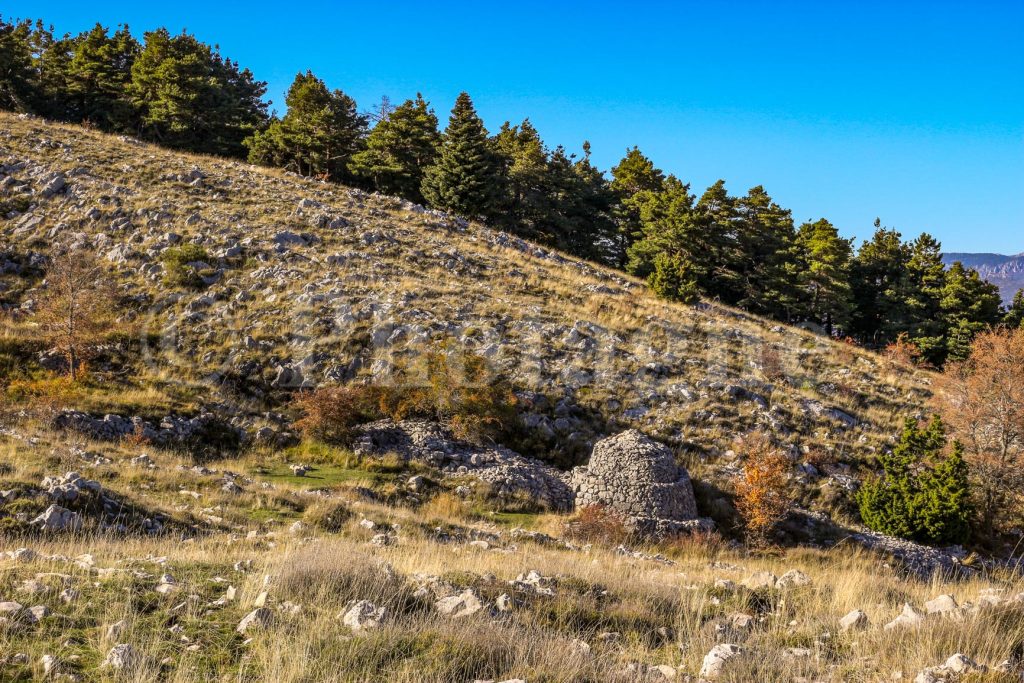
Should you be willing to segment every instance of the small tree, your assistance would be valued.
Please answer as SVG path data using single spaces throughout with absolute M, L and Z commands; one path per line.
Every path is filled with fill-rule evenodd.
M 997 530 L 997 520 L 1010 527 L 1022 508 L 1024 483 L 1024 329 L 997 329 L 981 334 L 974 340 L 969 357 L 964 361 L 947 364 L 935 399 L 937 408 L 951 426 L 954 434 L 964 445 L 966 459 L 972 471 L 977 504 L 985 533 Z
M 869 528 L 887 534 L 930 544 L 963 543 L 969 535 L 969 496 L 968 473 L 961 446 L 956 442 L 948 449 L 945 427 L 937 414 L 926 427 L 921 428 L 912 417 L 906 420 L 900 441 L 893 451 L 880 457 L 884 473 L 882 477 L 870 479 L 862 485 L 857 497 L 862 519 Z
M 648 283 L 652 291 L 659 296 L 686 304 L 694 304 L 699 297 L 697 282 L 690 267 L 684 257 L 678 254 L 672 254 L 663 252 L 656 255 L 653 262 L 653 271 L 648 277 Z
M 734 479 L 737 509 L 744 522 L 749 542 L 755 545 L 765 544 L 771 531 L 789 512 L 792 502 L 788 479 L 789 462 L 781 450 L 772 443 L 768 436 L 762 433 L 755 433 L 743 439 L 739 448 L 744 458 L 743 472 Z
M 53 344 L 66 358 L 69 376 L 73 382 L 77 378 L 78 366 L 93 356 L 97 345 L 112 328 L 111 303 L 115 294 L 115 289 L 103 265 L 89 254 L 64 251 L 52 257 L 46 274 L 45 293 L 41 300 L 37 316 L 43 330 Z

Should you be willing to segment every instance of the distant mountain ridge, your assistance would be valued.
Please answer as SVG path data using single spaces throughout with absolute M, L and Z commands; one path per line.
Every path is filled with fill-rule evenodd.
M 1024 288 L 1024 253 L 1013 255 L 1006 255 L 990 253 L 945 253 L 942 259 L 947 266 L 959 260 L 964 266 L 976 269 L 984 279 L 998 286 L 1004 302 L 1010 302 L 1017 291 Z

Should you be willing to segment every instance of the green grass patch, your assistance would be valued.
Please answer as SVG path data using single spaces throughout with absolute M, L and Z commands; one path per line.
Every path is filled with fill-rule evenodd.
M 303 476 L 294 475 L 287 464 L 281 464 L 266 466 L 253 470 L 252 475 L 258 478 L 277 484 L 284 484 L 304 489 L 330 487 L 356 483 L 372 484 L 376 478 L 374 474 L 365 470 L 356 468 L 324 464 L 315 466 Z

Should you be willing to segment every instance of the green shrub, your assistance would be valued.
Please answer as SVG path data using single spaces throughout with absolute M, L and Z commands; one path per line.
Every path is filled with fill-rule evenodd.
M 648 278 L 649 285 L 653 292 L 659 296 L 686 304 L 691 304 L 696 302 L 699 296 L 698 288 L 696 279 L 691 268 L 683 257 L 667 253 L 658 253 L 654 259 L 654 269 Z
M 865 481 L 857 495 L 861 517 L 869 528 L 883 533 L 924 543 L 937 544 L 963 543 L 969 536 L 969 496 L 968 473 L 961 444 L 955 441 L 948 449 L 944 427 L 940 418 L 935 415 L 926 428 L 921 428 L 914 419 L 907 419 L 899 444 L 888 454 L 881 456 L 884 476 Z
M 205 265 L 209 263 L 211 257 L 200 245 L 188 244 L 183 246 L 169 248 L 164 251 L 161 258 L 165 268 L 165 280 L 170 285 L 197 288 L 204 286 L 203 276 L 208 271 L 199 264 Z

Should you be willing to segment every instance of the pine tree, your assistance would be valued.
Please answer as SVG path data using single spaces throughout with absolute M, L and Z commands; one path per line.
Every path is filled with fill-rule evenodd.
M 437 117 L 421 95 L 417 93 L 416 100 L 409 100 L 390 110 L 384 107 L 379 121 L 370 132 L 366 140 L 366 148 L 353 156 L 349 166 L 351 174 L 367 183 L 380 192 L 397 195 L 416 202 L 423 202 L 421 187 L 425 169 L 434 163 L 441 141 Z
M 904 307 L 907 318 L 907 338 L 918 347 L 925 359 L 939 365 L 945 357 L 945 326 L 940 314 L 941 299 L 946 277 L 942 256 L 941 244 L 926 232 L 908 246 L 909 256 L 903 285 Z
M 1003 320 L 1003 324 L 1010 329 L 1024 328 L 1024 289 L 1017 292 Z
M 111 37 L 106 29 L 98 23 L 94 28 L 77 36 L 72 43 L 73 56 L 68 63 L 65 81 L 64 101 L 67 108 L 65 118 L 76 121 L 88 121 L 107 131 L 129 131 L 135 124 L 135 110 L 124 95 L 131 81 L 131 68 L 141 48 L 137 41 L 131 35 L 127 26 L 121 26 Z
M 324 81 L 308 71 L 297 74 L 286 96 L 287 112 L 283 118 L 272 122 L 266 130 L 257 133 L 246 141 L 250 162 L 287 168 L 301 175 L 322 175 L 334 180 L 349 179 L 349 164 L 362 145 L 367 119 L 358 114 L 355 101 L 340 90 L 330 91 Z
M 648 283 L 652 291 L 659 296 L 686 304 L 693 304 L 699 297 L 699 291 L 698 284 L 693 272 L 693 268 L 681 253 L 658 252 L 653 259 L 653 269 L 648 278 Z
M 946 331 L 942 352 L 936 359 L 940 364 L 948 358 L 959 360 L 966 358 L 970 353 L 971 345 L 975 336 L 989 327 L 998 324 L 1001 319 L 1001 300 L 998 288 L 982 279 L 976 270 L 965 268 L 960 262 L 956 262 L 947 270 L 939 304 L 941 319 Z
M 502 194 L 497 225 L 506 230 L 538 242 L 557 246 L 559 242 L 559 222 L 555 205 L 553 172 L 566 169 L 552 169 L 550 155 L 535 127 L 527 119 L 517 126 L 511 126 L 507 121 L 494 138 L 494 149 L 501 164 Z
M 931 544 L 963 543 L 969 533 L 969 495 L 968 474 L 961 445 L 955 442 L 947 455 L 943 455 L 947 448 L 946 429 L 937 414 L 923 430 L 914 419 L 907 419 L 899 442 L 892 452 L 880 456 L 884 477 L 869 480 L 863 483 L 857 495 L 862 519 L 869 528 L 887 534 Z
M 629 249 L 635 242 L 643 237 L 643 226 L 640 213 L 640 205 L 644 200 L 640 194 L 660 192 L 666 179 L 664 173 L 636 147 L 632 147 L 620 162 L 611 169 L 612 177 L 610 188 L 618 200 L 618 209 L 616 215 L 618 226 L 618 233 L 614 251 L 618 265 L 623 268 L 628 260 Z
M 575 255 L 613 265 L 618 263 L 617 244 L 618 229 L 614 214 L 616 197 L 603 173 L 591 163 L 591 144 L 585 141 L 583 145 L 583 157 L 571 164 L 571 172 L 558 173 L 557 169 L 564 167 L 557 161 L 565 155 L 558 148 L 549 166 L 556 169 L 554 182 L 558 196 L 558 204 L 563 220 L 564 244 L 567 251 Z
M 739 305 L 745 309 L 781 320 L 789 320 L 795 311 L 797 302 L 797 290 L 795 283 L 798 275 L 794 255 L 796 237 L 791 213 L 774 202 L 762 186 L 756 186 L 735 202 L 738 221 L 737 237 L 739 257 L 736 267 L 740 290 Z
M 736 199 L 728 194 L 724 180 L 718 180 L 708 188 L 698 201 L 695 208 L 703 229 L 694 248 L 704 255 L 702 259 L 707 265 L 708 275 L 702 280 L 701 287 L 709 297 L 717 298 L 731 305 L 738 305 L 743 298 L 744 285 L 741 273 L 744 268 L 744 258 L 739 236 L 740 222 Z
M 898 232 L 882 227 L 880 221 L 876 219 L 875 224 L 876 230 L 871 240 L 863 243 L 854 259 L 851 274 L 851 282 L 855 305 L 851 329 L 857 337 L 865 343 L 880 347 L 896 340 L 899 334 L 907 331 L 906 298 L 904 294 L 905 275 L 910 255 Z
M 694 197 L 689 191 L 689 186 L 670 175 L 664 182 L 662 191 L 637 194 L 643 200 L 637 205 L 642 226 L 642 237 L 634 242 L 628 252 L 627 271 L 645 279 L 655 272 L 656 260 L 660 254 L 669 254 L 673 262 L 686 264 L 686 270 L 701 290 L 710 277 L 712 265 L 700 250 L 706 226 L 694 209 Z
M 255 80 L 249 71 L 222 57 L 209 46 L 187 33 L 172 36 L 165 28 L 144 34 L 144 46 L 131 67 L 132 80 L 128 90 L 129 99 L 140 113 L 141 134 L 169 147 L 240 157 L 244 151 L 243 140 L 265 124 L 267 105 L 261 99 L 266 90 L 266 84 Z
M 803 314 L 809 319 L 822 325 L 830 335 L 836 327 L 845 328 L 849 323 L 853 308 L 853 301 L 850 277 L 852 250 L 850 241 L 840 237 L 835 227 L 824 218 L 812 223 L 806 223 L 801 226 L 796 238 L 802 261 L 802 268 L 797 280 L 801 291 Z
M 935 543 L 961 543 L 967 540 L 970 534 L 970 519 L 971 509 L 969 497 L 968 467 L 964 457 L 964 447 L 955 440 L 947 457 L 934 467 L 922 489 L 922 494 L 917 504 L 923 537 Z
M 29 111 L 31 107 L 36 80 L 33 62 L 33 55 L 31 39 L 32 29 L 31 21 L 23 20 L 12 23 L 4 21 L 0 14 L 0 109 L 19 111 Z
M 442 139 L 441 149 L 435 164 L 427 169 L 422 186 L 423 195 L 430 204 L 436 208 L 470 218 L 486 218 L 494 214 L 498 194 L 499 164 L 483 124 L 476 112 L 468 94 L 464 92 L 458 96 Z

